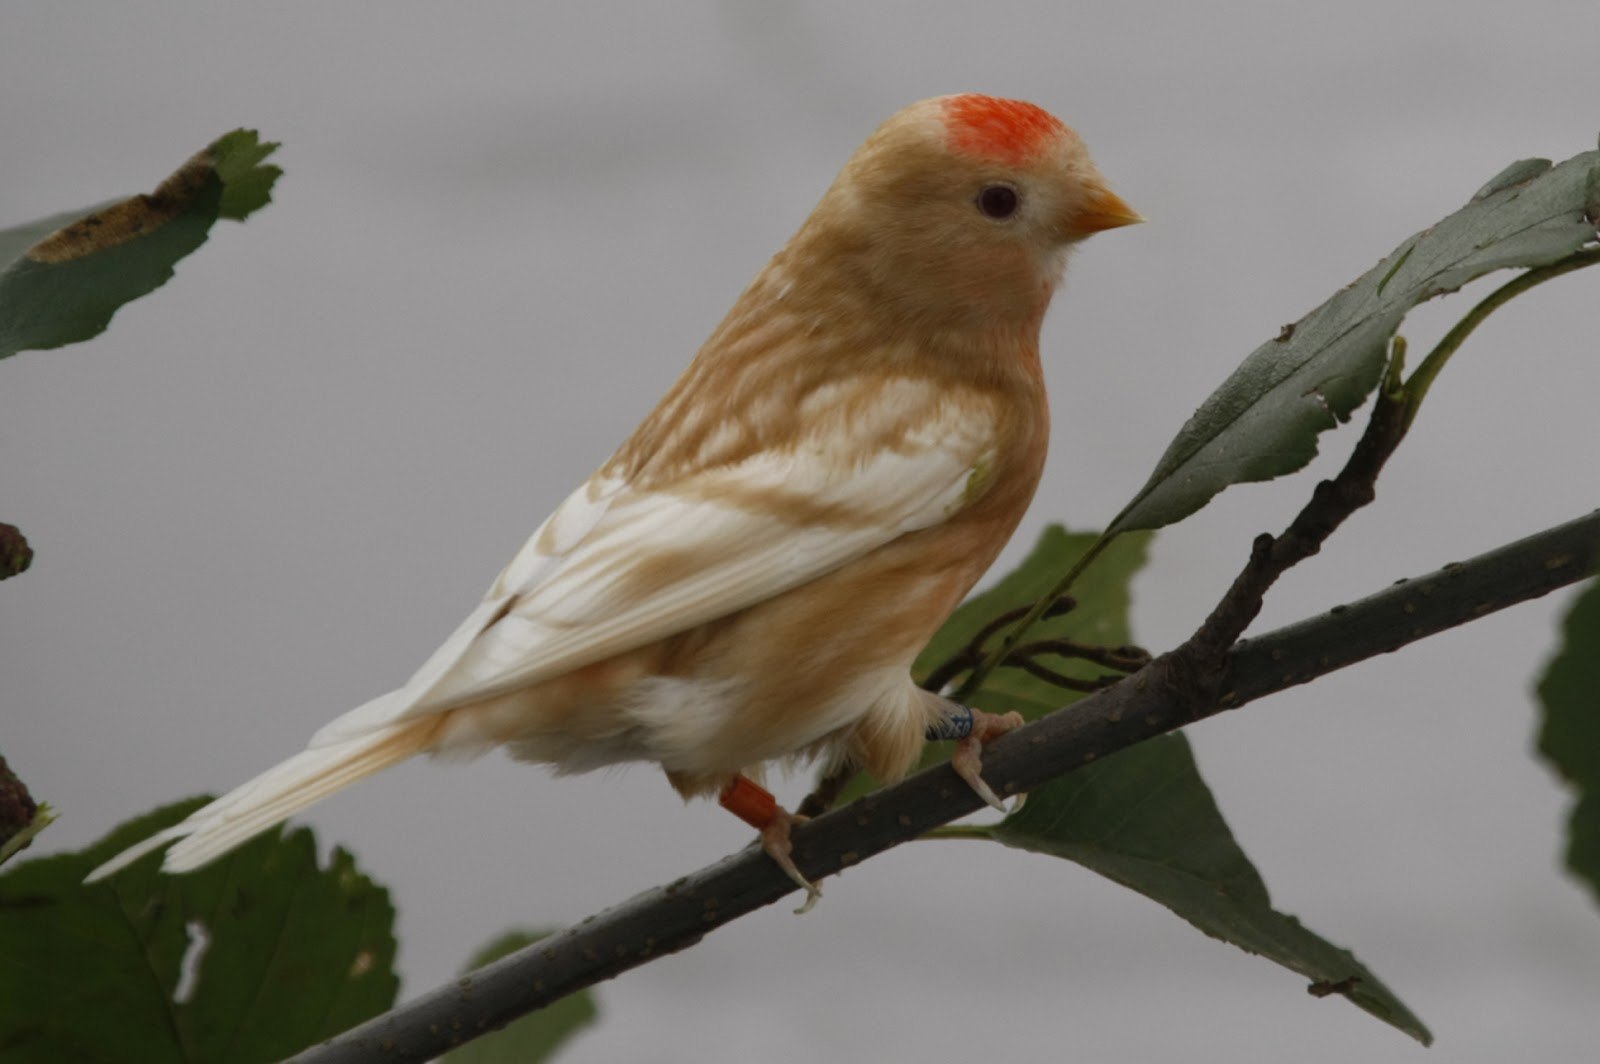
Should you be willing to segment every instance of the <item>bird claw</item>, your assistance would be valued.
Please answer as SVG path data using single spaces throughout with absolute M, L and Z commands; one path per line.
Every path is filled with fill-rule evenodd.
M 971 708 L 972 724 L 970 734 L 959 740 L 951 759 L 952 767 L 989 806 L 1005 815 L 1021 808 L 1022 799 L 1020 795 L 1014 809 L 1009 810 L 999 797 L 982 777 L 982 750 L 987 742 L 1022 726 L 1024 722 L 1020 714 L 1015 712 L 998 715 Z
M 798 915 L 811 911 L 821 896 L 821 889 L 817 884 L 809 880 L 799 871 L 792 858 L 793 845 L 790 836 L 792 825 L 809 819 L 780 809 L 770 822 L 761 829 L 760 839 L 763 850 L 774 860 L 790 879 L 806 893 L 806 898 L 801 907 L 793 911 Z
M 788 812 L 778 805 L 771 793 L 741 774 L 733 777 L 724 787 L 719 798 L 720 804 L 760 832 L 759 838 L 762 848 L 779 866 L 792 881 L 807 893 L 806 900 L 796 914 L 809 913 L 821 896 L 820 887 L 802 875 L 792 859 L 793 845 L 790 836 L 793 826 L 810 818 Z

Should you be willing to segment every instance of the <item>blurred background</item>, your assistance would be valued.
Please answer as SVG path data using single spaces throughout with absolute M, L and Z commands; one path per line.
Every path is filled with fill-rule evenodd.
M 1046 481 L 1004 567 L 1051 521 L 1100 527 L 1139 485 L 1183 419 L 1239 360 L 1519 157 L 1565 158 L 1594 146 L 1600 111 L 1592 3 L 1170 3 L 76 5 L 0 5 L 0 227 L 150 188 L 198 148 L 241 124 L 283 143 L 275 203 L 242 227 L 222 222 L 169 286 L 119 312 L 108 333 L 88 345 L 21 355 L 0 366 L 0 518 L 20 525 L 39 553 L 32 571 L 0 588 L 0 746 L 17 773 L 63 814 L 38 851 L 85 846 L 129 815 L 191 793 L 225 790 L 299 747 L 324 720 L 402 681 L 469 608 L 536 523 L 626 436 L 876 123 L 910 100 L 964 90 L 1030 98 L 1074 124 L 1115 186 L 1151 223 L 1093 238 L 1073 259 L 1043 341 L 1057 423 Z M 1165 911 L 1070 864 L 973 843 L 918 843 L 851 870 L 805 920 L 778 905 L 599 989 L 603 1018 L 562 1059 L 719 1062 L 966 1058 L 1325 1062 L 1422 1060 L 1422 1049 L 1342 1001 L 1312 999 L 1297 976 L 1207 939 Z M 1436 1032 L 1432 1061 L 1590 1060 L 1600 1036 L 1600 913 L 1558 867 L 1567 797 L 1531 751 L 1531 684 L 1553 647 L 1557 594 L 1190 729 L 1204 772 L 1280 907 L 1361 956 Z M 480 944 L 509 925 L 564 925 L 745 846 L 749 830 L 709 803 L 685 808 L 651 767 L 564 779 L 493 756 L 469 766 L 409 763 L 316 807 L 304 819 L 395 893 L 405 995 L 446 980 Z M 1595 508 L 1595 275 L 1581 273 L 1540 288 L 1497 314 L 1454 360 L 1367 509 L 1274 592 L 1257 630 L 1296 619 Z M 1277 531 L 1355 440 L 1352 430 L 1323 437 L 1324 459 L 1296 479 L 1236 489 L 1158 539 L 1136 588 L 1135 634 L 1160 651 L 1197 625 L 1261 531 Z M 1403 330 L 1422 351 L 1472 303 L 1473 291 L 1415 313 Z

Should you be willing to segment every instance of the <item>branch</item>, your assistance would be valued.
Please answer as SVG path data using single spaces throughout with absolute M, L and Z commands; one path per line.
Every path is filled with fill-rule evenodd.
M 1229 652 L 1222 708 L 1231 708 L 1393 650 L 1582 580 L 1600 565 L 1600 509 L 1585 516 L 1420 577 L 1401 580 L 1382 591 L 1319 616 L 1291 624 L 1258 637 L 1242 640 Z
M 1393 586 L 1358 602 L 1241 643 L 1224 655 L 1218 696 L 1204 702 L 1196 695 L 1214 685 L 1185 686 L 1172 667 L 1176 654 L 1164 655 L 1139 674 L 996 740 L 984 749 L 984 774 L 1002 794 L 1028 791 L 1071 769 L 1142 741 L 1570 584 L 1588 576 L 1600 554 L 1600 510 L 1472 559 Z M 302 1064 L 422 1061 L 578 990 L 698 942 L 707 933 L 798 889 L 761 850 L 752 847 L 673 883 L 652 890 L 367 1022 L 294 1058 Z M 795 863 L 812 879 L 830 875 L 980 808 L 982 802 L 946 763 L 795 828 Z

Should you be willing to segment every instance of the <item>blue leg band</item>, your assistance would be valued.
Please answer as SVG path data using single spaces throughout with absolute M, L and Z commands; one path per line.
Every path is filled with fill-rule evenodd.
M 974 720 L 972 710 L 968 707 L 952 702 L 950 705 L 954 713 L 941 722 L 930 726 L 924 736 L 929 741 L 959 740 L 972 735 Z

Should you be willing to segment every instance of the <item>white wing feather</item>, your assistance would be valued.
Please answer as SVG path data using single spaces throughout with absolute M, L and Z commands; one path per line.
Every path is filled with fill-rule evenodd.
M 908 381 L 879 408 L 901 413 L 912 403 L 929 408 L 916 429 L 873 452 L 852 432 L 807 441 L 790 451 L 766 452 L 685 478 L 670 491 L 638 491 L 623 481 L 598 477 L 573 493 L 525 544 L 471 615 L 401 690 L 368 703 L 327 724 L 312 740 L 312 747 L 347 740 L 384 726 L 523 687 L 649 643 L 773 597 L 816 578 L 910 531 L 935 525 L 961 507 L 973 472 L 988 460 L 994 428 L 956 404 L 940 402 L 931 385 Z M 682 574 L 640 595 L 637 580 L 665 556 L 714 557 L 714 564 L 684 567 Z M 797 503 L 788 514 L 770 502 L 787 494 Z M 765 506 L 739 505 L 739 499 L 764 500 Z M 881 426 L 856 426 L 865 436 Z

